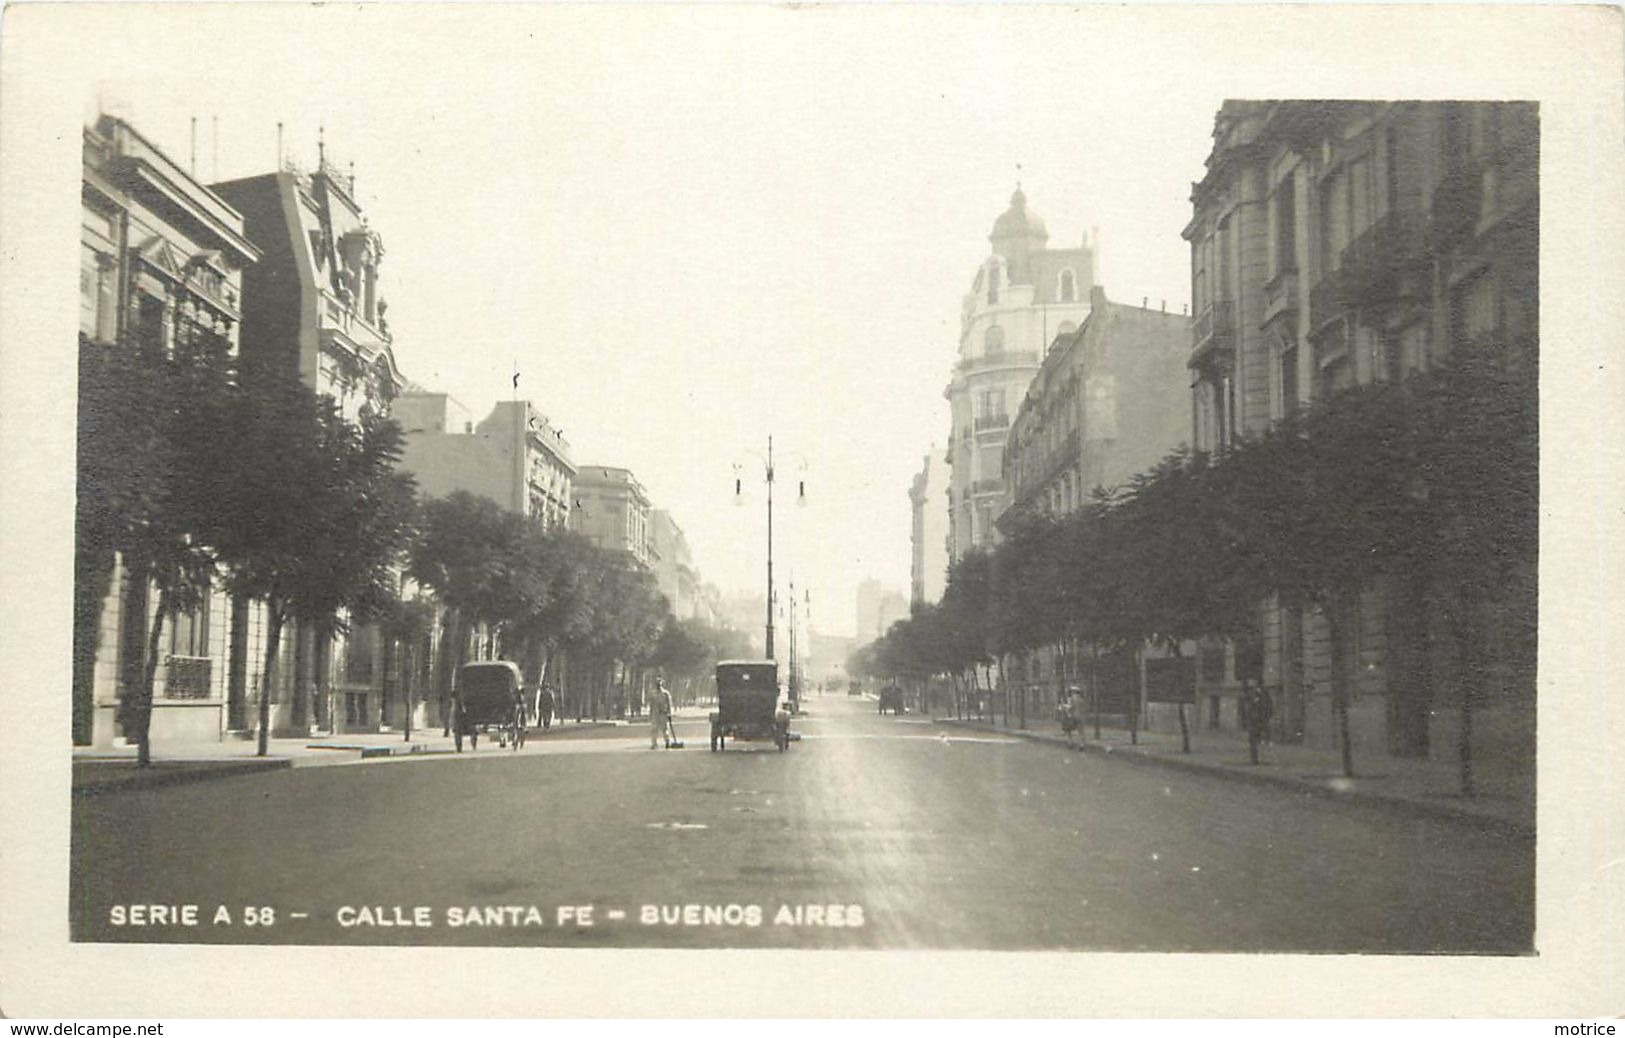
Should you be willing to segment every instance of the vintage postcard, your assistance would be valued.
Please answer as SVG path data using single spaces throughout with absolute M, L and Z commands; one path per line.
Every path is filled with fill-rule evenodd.
M 6 598 L 4 1012 L 13 1016 L 1590 1016 L 1617 1010 L 1621 859 L 1612 776 L 1621 758 L 1607 631 L 1617 562 L 1622 79 L 1620 13 L 1602 8 L 136 4 L 10 5 L 0 46 Z M 273 1004 L 228 993 L 275 971 Z

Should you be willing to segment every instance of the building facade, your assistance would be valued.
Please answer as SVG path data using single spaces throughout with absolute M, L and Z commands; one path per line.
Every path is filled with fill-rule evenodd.
M 1050 249 L 1044 220 L 1027 208 L 1025 195 L 1018 187 L 1007 210 L 997 218 L 989 237 L 991 252 L 979 266 L 962 304 L 957 364 L 944 394 L 950 403 L 951 427 L 945 460 L 950 466 L 949 561 L 974 548 L 991 546 L 997 540 L 996 521 L 1008 503 L 1003 499 L 1003 451 L 1010 420 L 1055 335 L 1074 331 L 1089 314 L 1090 290 L 1094 283 L 1094 244 L 1088 241 L 1074 249 Z
M 575 505 L 571 525 L 601 548 L 624 551 L 645 566 L 651 566 L 650 539 L 650 501 L 642 486 L 628 469 L 608 466 L 582 466 L 575 477 Z
M 1425 372 L 1456 349 L 1499 350 L 1510 364 L 1535 364 L 1538 356 L 1538 109 L 1525 102 L 1226 102 L 1218 112 L 1205 174 L 1192 188 L 1193 216 L 1183 235 L 1191 244 L 1193 314 L 1191 353 L 1193 436 L 1198 447 L 1215 452 L 1347 387 Z M 1436 610 L 1380 585 L 1363 591 L 1348 622 L 1353 643 L 1342 663 L 1351 696 L 1351 740 L 1404 755 L 1425 755 L 1453 745 L 1450 662 Z M 1203 655 L 1201 680 L 1209 689 L 1245 676 L 1260 678 L 1275 698 L 1279 737 L 1332 746 L 1337 738 L 1329 696 L 1333 666 L 1327 619 L 1314 607 L 1275 600 L 1261 609 L 1262 651 L 1238 661 L 1233 650 L 1211 646 Z M 1513 620 L 1515 607 L 1490 620 L 1505 651 L 1473 739 L 1496 744 L 1488 756 L 1504 761 L 1533 760 L 1533 631 Z M 1212 694 L 1210 723 L 1234 723 L 1232 707 Z M 1533 573 L 1526 588 L 1504 589 L 1508 598 L 1533 600 Z
M 1190 433 L 1189 390 L 1185 370 L 1190 350 L 1190 317 L 1111 302 L 1097 285 L 1091 293 L 1091 312 L 1077 331 L 1057 336 L 1023 399 L 1009 430 L 1004 463 L 1012 509 L 1034 508 L 1058 515 L 1073 511 L 1088 501 L 1096 488 L 1120 487 L 1187 441 Z
M 316 170 L 307 173 L 289 161 L 277 172 L 216 184 L 213 188 L 244 215 L 248 236 L 263 252 L 264 258 L 244 280 L 245 306 L 242 348 L 245 359 L 293 370 L 314 390 L 333 399 L 347 419 L 357 421 L 364 411 L 385 413 L 407 383 L 396 365 L 379 278 L 384 252 L 382 236 L 370 226 L 355 197 L 354 176 L 340 171 L 322 146 Z
M 650 515 L 650 556 L 660 590 L 667 599 L 673 616 L 685 620 L 692 619 L 710 622 L 713 612 L 702 591 L 703 586 L 693 562 L 692 553 L 683 531 L 668 511 L 655 508 Z
M 855 637 L 858 645 L 866 644 L 886 634 L 893 623 L 906 618 L 909 614 L 908 599 L 895 589 L 886 586 L 876 579 L 867 579 L 859 583 L 855 597 Z
M 170 350 L 206 339 L 222 341 L 235 353 L 242 333 L 244 273 L 262 257 L 245 233 L 243 216 L 129 124 L 109 115 L 83 130 L 79 335 L 81 344 L 112 347 L 140 343 Z M 150 734 L 153 741 L 212 741 L 245 722 L 249 659 L 253 653 L 243 630 L 245 607 L 216 590 L 194 611 L 174 614 L 166 621 L 156 668 Z M 120 558 L 79 559 L 78 592 L 101 600 L 76 603 L 73 697 L 73 736 L 75 743 L 108 746 L 122 736 L 116 708 L 125 683 L 140 673 L 147 656 L 147 635 L 158 601 L 149 588 L 131 585 Z M 90 588 L 103 586 L 106 594 L 90 596 Z
M 263 257 L 244 277 L 241 352 L 246 368 L 295 374 L 317 394 L 330 398 L 347 421 L 358 422 L 370 415 L 387 414 L 407 383 L 396 363 L 379 273 L 384 255 L 382 237 L 370 225 L 356 198 L 355 183 L 319 142 L 317 167 L 307 172 L 289 159 L 275 172 L 214 184 L 213 189 L 243 215 L 245 232 Z M 340 624 L 336 630 L 321 630 L 308 623 L 290 623 L 285 640 L 291 659 L 278 671 L 291 676 L 292 686 L 272 689 L 273 730 L 299 736 L 314 728 L 332 731 L 373 731 L 390 723 L 392 699 L 398 694 L 399 677 L 392 673 L 389 643 L 375 626 Z
M 911 508 L 911 568 L 910 603 L 935 603 L 940 601 L 945 591 L 949 549 L 947 523 L 951 503 L 947 466 L 934 444 L 924 457 L 921 470 L 913 479 L 909 493 Z
M 410 389 L 394 400 L 391 413 L 403 429 L 404 439 L 401 467 L 416 479 L 420 496 L 441 497 L 460 490 L 491 500 L 507 510 L 531 518 L 548 527 L 567 527 L 574 498 L 575 465 L 567 442 L 540 411 L 527 401 L 498 402 L 487 417 L 475 425 L 465 407 L 447 394 Z

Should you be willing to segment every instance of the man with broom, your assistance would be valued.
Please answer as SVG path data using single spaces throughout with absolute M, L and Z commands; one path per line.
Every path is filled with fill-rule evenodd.
M 649 709 L 651 750 L 659 748 L 656 741 L 663 738 L 667 749 L 673 748 L 676 743 L 673 720 L 673 700 L 663 678 L 658 678 L 655 690 L 649 698 Z

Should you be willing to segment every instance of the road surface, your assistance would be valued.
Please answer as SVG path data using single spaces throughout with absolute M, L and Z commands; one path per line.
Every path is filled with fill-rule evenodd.
M 703 720 L 681 722 L 687 749 L 650 751 L 642 727 L 535 739 L 518 755 L 483 743 L 478 753 L 311 767 L 76 799 L 73 818 L 72 934 L 80 941 L 810 948 L 1469 952 L 1523 953 L 1533 946 L 1533 843 L 1454 824 L 1107 758 L 910 717 L 878 717 L 872 700 L 813 698 L 798 743 L 782 754 L 761 743 L 708 753 Z

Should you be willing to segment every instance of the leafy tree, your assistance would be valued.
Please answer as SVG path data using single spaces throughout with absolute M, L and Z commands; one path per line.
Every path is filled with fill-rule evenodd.
M 126 573 L 123 613 L 130 644 L 144 646 L 143 652 L 127 652 L 120 664 L 120 710 L 124 733 L 137 743 L 139 765 L 150 764 L 150 723 L 159 644 L 164 621 L 174 612 L 195 607 L 209 591 L 215 567 L 209 537 L 216 524 L 216 504 L 205 491 L 206 479 L 222 465 L 218 451 L 225 440 L 218 401 L 229 392 L 233 377 L 227 339 L 201 335 L 171 349 L 153 341 L 133 341 L 111 346 L 81 340 L 80 359 L 76 534 L 75 699 L 80 737 L 88 737 L 92 674 L 102 602 L 110 581 L 113 552 L 122 558 Z M 159 595 L 150 625 L 146 622 L 148 597 L 153 588 Z
M 440 698 L 443 727 L 450 728 L 449 698 L 453 674 L 466 658 L 468 639 L 474 625 L 482 621 L 496 622 L 502 609 L 503 584 L 510 576 L 503 563 L 513 557 L 519 529 L 495 502 L 460 490 L 445 497 L 425 500 L 419 503 L 416 536 L 408 550 L 407 573 L 412 579 L 433 590 L 444 607 L 436 684 Z
M 260 370 L 247 374 L 236 396 L 230 464 L 220 469 L 213 492 L 223 511 L 215 540 L 230 592 L 264 601 L 268 617 L 265 663 L 259 709 L 259 755 L 268 752 L 270 703 L 282 630 L 291 617 L 319 622 L 345 607 L 364 611 L 382 600 L 407 535 L 411 484 L 394 469 L 400 446 L 399 428 L 385 418 L 366 419 L 359 427 L 346 422 L 330 398 L 317 396 L 292 373 Z

